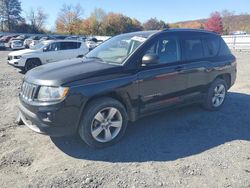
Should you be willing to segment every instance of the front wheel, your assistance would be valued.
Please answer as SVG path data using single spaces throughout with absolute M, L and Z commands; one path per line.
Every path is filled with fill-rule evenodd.
M 25 64 L 24 70 L 26 71 L 24 72 L 27 72 L 32 69 L 36 67 L 41 65 L 41 63 L 39 59 L 28 59 Z
M 123 105 L 118 101 L 114 99 L 110 98 L 101 98 L 89 103 L 83 115 L 81 123 L 79 129 L 79 134 L 83 141 L 89 145 L 89 146 L 97 148 L 101 148 L 109 146 L 119 141 L 125 133 L 126 128 L 128 120 L 127 113 Z
M 216 79 L 210 86 L 206 94 L 204 101 L 204 107 L 209 110 L 217 110 L 221 108 L 224 103 L 225 99 L 227 95 L 227 85 L 225 81 L 221 79 Z

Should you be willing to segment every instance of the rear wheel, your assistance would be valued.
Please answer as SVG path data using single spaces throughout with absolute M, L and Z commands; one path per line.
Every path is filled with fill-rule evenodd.
M 228 89 L 226 82 L 222 79 L 216 79 L 210 86 L 204 100 L 204 107 L 209 110 L 217 110 L 221 108 L 224 103 L 227 93 L 227 87 Z
M 128 119 L 126 111 L 123 105 L 118 101 L 111 98 L 100 98 L 90 103 L 87 107 L 83 115 L 83 118 L 80 125 L 79 130 L 79 134 L 83 141 L 87 143 L 89 146 L 97 148 L 102 148 L 113 144 L 119 141 L 125 133 L 127 125 Z
M 28 59 L 25 64 L 25 69 L 24 67 L 25 71 L 26 72 L 36 67 L 41 65 L 41 63 L 39 59 Z

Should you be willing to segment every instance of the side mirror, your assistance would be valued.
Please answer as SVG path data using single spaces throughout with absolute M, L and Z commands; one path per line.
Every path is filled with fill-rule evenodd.
M 43 48 L 43 52 L 45 52 L 49 50 L 47 49 L 49 48 L 45 47 Z
M 159 64 L 159 59 L 158 55 L 154 54 L 145 54 L 142 59 L 142 66 L 152 65 Z

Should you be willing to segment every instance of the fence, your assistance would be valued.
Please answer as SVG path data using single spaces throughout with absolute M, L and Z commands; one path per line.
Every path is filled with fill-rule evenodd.
M 230 49 L 234 50 L 245 51 L 250 51 L 250 35 L 224 35 L 226 36 L 222 36 L 225 42 L 226 42 Z

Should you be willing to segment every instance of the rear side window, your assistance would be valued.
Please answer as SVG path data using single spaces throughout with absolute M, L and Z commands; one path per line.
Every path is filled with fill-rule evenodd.
M 227 55 L 231 55 L 232 54 L 229 48 L 223 39 L 220 39 L 220 50 L 219 55 L 222 56 Z
M 81 44 L 82 43 L 76 42 L 62 42 L 61 45 L 61 50 L 67 50 L 76 49 L 80 48 Z
M 220 39 L 217 37 L 208 37 L 204 38 L 205 54 L 206 57 L 213 57 L 217 55 L 219 50 L 220 44 Z
M 204 54 L 203 56 L 203 47 L 201 39 L 194 38 L 196 39 L 184 39 L 183 42 L 183 53 L 185 60 L 194 60 L 198 59 L 203 58 Z

